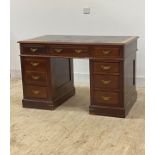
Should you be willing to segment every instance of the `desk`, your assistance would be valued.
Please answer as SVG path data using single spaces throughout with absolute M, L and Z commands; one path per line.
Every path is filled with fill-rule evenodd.
M 28 40 L 20 41 L 20 52 L 22 76 L 23 90 L 23 107 L 30 108 L 35 108 L 53 110 L 69 98 L 75 94 L 73 71 L 73 58 L 89 58 L 90 78 L 90 101 L 89 110 L 90 114 L 94 114 L 118 117 L 125 117 L 136 100 L 137 96 L 136 89 L 136 79 L 135 81 L 136 74 L 135 69 L 136 61 L 137 41 L 138 37 L 126 36 L 75 36 L 47 35 Z

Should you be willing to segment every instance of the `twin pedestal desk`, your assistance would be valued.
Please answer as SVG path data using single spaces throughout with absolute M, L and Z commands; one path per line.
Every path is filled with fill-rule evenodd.
M 137 41 L 138 37 L 124 36 L 75 36 L 47 35 L 28 40 L 20 41 L 20 51 L 22 75 L 23 91 L 23 107 L 30 108 L 35 108 L 53 110 L 69 98 L 75 94 L 73 71 L 73 58 L 89 58 L 90 76 L 90 101 L 89 110 L 90 114 L 95 114 L 107 116 L 121 117 L 125 117 L 135 102 L 137 97 L 135 81 L 135 67 L 136 61 Z

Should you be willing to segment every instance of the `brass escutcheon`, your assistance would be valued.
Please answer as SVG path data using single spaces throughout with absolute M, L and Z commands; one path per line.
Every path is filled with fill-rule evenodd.
M 104 50 L 101 52 L 105 55 L 111 54 L 110 53 L 110 51 L 106 50 Z
M 54 50 L 58 53 L 61 53 L 63 49 L 56 49 Z
M 40 76 L 36 76 L 32 75 L 32 79 L 37 80 L 41 77 Z
M 101 96 L 102 100 L 107 101 L 109 101 L 111 97 L 107 96 Z
M 80 54 L 82 51 L 83 50 L 77 49 L 74 51 L 78 54 Z
M 39 49 L 35 48 L 30 48 L 31 53 L 32 52 L 35 52 Z
M 101 65 L 101 68 L 104 70 L 110 70 L 111 68 L 111 66 L 107 66 Z
M 33 94 L 37 95 L 41 92 L 39 90 L 32 90 Z
M 39 63 L 37 62 L 31 62 L 31 65 L 35 67 L 39 65 Z
M 101 80 L 102 84 L 106 85 L 111 83 L 111 81 L 109 80 Z

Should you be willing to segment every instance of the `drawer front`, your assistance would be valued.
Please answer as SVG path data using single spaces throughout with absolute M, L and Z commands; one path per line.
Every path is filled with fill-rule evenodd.
M 70 47 L 71 48 L 67 47 L 50 47 L 49 54 L 53 56 L 57 56 L 72 57 L 89 57 L 89 53 L 88 48 L 84 47 L 80 47 L 82 48 L 78 47 L 77 48 L 75 47 L 76 48 Z
M 24 90 L 25 93 L 24 94 L 26 98 L 34 98 L 43 99 L 47 99 L 48 97 L 48 91 L 47 87 L 33 86 L 25 86 L 25 92 Z
M 24 82 L 27 84 L 36 84 L 43 85 L 47 85 L 48 83 L 47 73 L 43 72 L 39 72 L 29 71 L 25 71 L 24 76 Z
M 120 76 L 113 76 L 103 75 L 105 76 L 101 75 L 94 75 L 93 84 L 95 88 L 108 89 L 113 89 L 118 90 L 120 86 L 119 77 Z
M 103 47 L 105 48 L 100 47 L 97 47 L 93 48 L 92 52 L 91 52 L 93 57 L 102 58 L 120 58 L 121 56 L 121 52 L 120 48 L 116 47 Z
M 98 62 L 94 62 L 93 65 L 93 73 L 120 73 L 120 63 L 106 63 Z
M 48 61 L 49 63 L 48 59 L 44 58 L 40 58 L 30 57 L 23 57 L 21 58 L 23 65 L 23 66 L 25 70 L 34 71 L 45 71 L 46 73 L 48 66 Z
M 25 54 L 38 55 L 46 54 L 47 52 L 46 47 L 44 45 L 40 45 L 36 44 L 38 45 L 32 44 L 24 44 L 22 45 L 21 46 L 21 54 Z
M 119 93 L 104 92 L 102 91 L 95 91 L 94 94 L 94 104 L 104 105 L 108 105 L 106 106 L 111 105 L 118 105 L 120 101 L 120 98 Z

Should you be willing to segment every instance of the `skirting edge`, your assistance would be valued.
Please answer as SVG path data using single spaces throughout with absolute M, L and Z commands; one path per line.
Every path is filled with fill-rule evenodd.
M 116 117 L 125 118 L 125 109 L 120 107 L 108 107 L 102 106 L 90 105 L 89 108 L 89 113 L 92 114 L 96 115 L 109 116 Z

